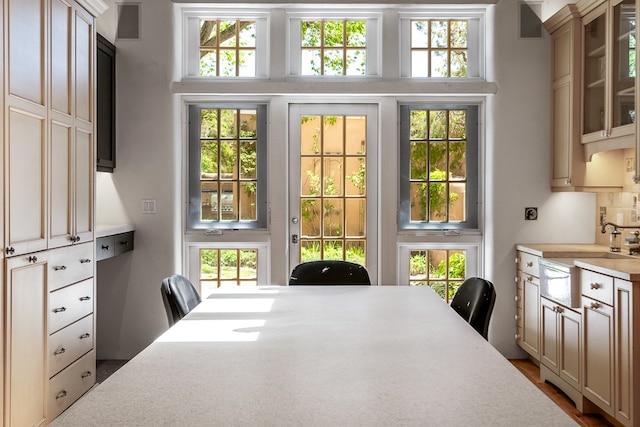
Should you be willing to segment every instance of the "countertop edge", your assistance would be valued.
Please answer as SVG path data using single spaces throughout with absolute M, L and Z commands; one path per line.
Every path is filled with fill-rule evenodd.
M 136 229 L 134 224 L 96 224 L 95 231 L 95 238 L 105 237 L 107 236 L 119 234 L 134 231 Z

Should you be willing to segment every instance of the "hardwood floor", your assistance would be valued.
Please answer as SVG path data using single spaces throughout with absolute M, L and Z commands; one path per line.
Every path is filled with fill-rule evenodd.
M 553 385 L 542 381 L 539 376 L 539 367 L 527 359 L 511 359 L 510 362 L 528 378 L 533 383 L 550 398 L 561 408 L 575 420 L 580 426 L 589 427 L 610 427 L 614 425 L 610 423 L 603 417 L 596 414 L 584 414 L 577 410 L 574 404 L 563 392 Z

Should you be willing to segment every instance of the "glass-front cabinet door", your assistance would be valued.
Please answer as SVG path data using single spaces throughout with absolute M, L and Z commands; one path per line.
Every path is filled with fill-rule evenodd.
M 635 0 L 619 0 L 617 1 L 605 2 L 585 15 L 583 19 L 583 102 L 582 143 L 619 139 L 628 139 L 629 148 L 634 146 L 635 123 L 635 77 L 636 71 Z

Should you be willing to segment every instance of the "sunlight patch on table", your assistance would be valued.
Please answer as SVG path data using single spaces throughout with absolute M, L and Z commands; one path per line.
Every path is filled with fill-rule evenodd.
M 195 320 L 183 319 L 158 338 L 155 342 L 252 342 L 257 340 L 260 333 L 259 329 L 263 327 L 266 321 L 263 319 L 239 319 L 235 320 L 223 319 L 201 319 Z

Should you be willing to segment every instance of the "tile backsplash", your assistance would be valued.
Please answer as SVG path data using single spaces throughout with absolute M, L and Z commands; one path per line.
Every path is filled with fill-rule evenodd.
M 637 225 L 640 231 L 640 188 L 638 191 L 609 192 L 597 193 L 597 199 L 596 206 L 597 212 L 596 217 L 597 221 L 596 228 L 596 244 L 609 245 L 609 227 L 606 233 L 601 233 L 601 224 L 603 220 L 615 223 L 619 225 L 632 226 Z M 633 230 L 621 230 L 623 239 L 628 236 Z

